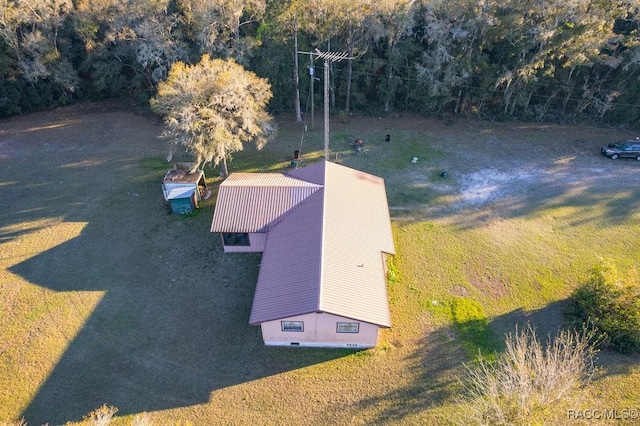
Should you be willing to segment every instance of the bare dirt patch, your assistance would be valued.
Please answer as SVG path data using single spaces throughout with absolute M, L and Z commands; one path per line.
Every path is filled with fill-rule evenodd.
M 469 121 L 464 121 L 449 126 L 430 121 L 428 128 L 434 135 L 428 138 L 431 146 L 442 154 L 435 159 L 424 159 L 428 166 L 421 170 L 416 166 L 407 177 L 414 187 L 427 186 L 440 196 L 445 205 L 436 202 L 424 207 L 430 212 L 455 209 L 490 210 L 498 211 L 544 200 L 551 201 L 587 186 L 596 191 L 606 191 L 609 186 L 622 183 L 630 188 L 640 184 L 640 162 L 632 159 L 611 160 L 599 154 L 602 144 L 635 136 L 634 132 L 622 130 L 581 126 L 568 126 L 541 124 L 486 123 Z M 447 171 L 447 179 L 437 179 L 439 170 Z
M 481 206 L 486 204 L 514 194 L 520 191 L 522 187 L 529 185 L 538 177 L 531 173 L 518 170 L 516 171 L 501 172 L 492 168 L 487 168 L 461 176 L 461 187 L 460 191 L 462 204 L 466 204 L 476 206 Z

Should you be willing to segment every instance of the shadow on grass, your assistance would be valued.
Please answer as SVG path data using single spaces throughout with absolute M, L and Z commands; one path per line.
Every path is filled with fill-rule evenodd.
M 495 332 L 504 339 L 507 333 L 515 333 L 517 325 L 519 331 L 527 324 L 531 324 L 535 331 L 538 339 L 545 345 L 556 337 L 560 330 L 570 327 L 566 320 L 565 313 L 569 303 L 569 299 L 564 299 L 550 304 L 540 309 L 529 311 L 518 309 L 493 319 L 491 325 Z M 596 371 L 592 379 L 596 382 L 605 378 L 618 376 L 625 379 L 621 384 L 625 389 L 631 387 L 636 390 L 637 379 L 629 379 L 629 375 L 638 376 L 638 368 L 640 364 L 640 354 L 624 355 L 610 348 L 597 346 L 595 360 Z M 616 400 L 608 399 L 609 404 Z
M 566 327 L 563 314 L 567 302 L 565 300 L 551 303 L 542 308 L 530 311 L 518 309 L 481 323 L 474 319 L 438 329 L 425 335 L 420 341 L 415 350 L 407 356 L 411 369 L 408 373 L 412 379 L 407 385 L 394 389 L 386 394 L 373 398 L 362 400 L 359 405 L 359 409 L 368 410 L 377 409 L 378 414 L 373 424 L 412 423 L 419 417 L 421 412 L 442 406 L 453 407 L 450 412 L 434 410 L 435 415 L 428 418 L 428 423 L 449 424 L 454 420 L 464 424 L 464 413 L 455 413 L 455 397 L 463 397 L 466 370 L 464 364 L 472 366 L 480 348 L 484 357 L 501 352 L 504 348 L 504 341 L 507 334 L 514 333 L 529 324 L 536 330 L 537 337 L 545 345 L 549 336 L 553 338 L 559 330 Z M 605 375 L 629 373 L 637 365 L 639 357 L 627 357 L 623 360 L 616 356 L 607 352 L 601 365 Z M 479 345 L 474 336 L 485 335 L 488 341 Z M 622 366 L 610 361 L 623 362 Z M 473 330 L 470 337 L 468 331 Z
M 72 341 L 23 414 L 28 424 L 58 424 L 79 420 L 90 411 L 104 404 L 118 407 L 120 415 L 155 411 L 206 403 L 216 390 L 344 356 L 352 352 L 344 351 L 277 349 L 263 347 L 259 328 L 247 324 L 260 257 L 255 255 L 225 256 L 216 246 L 217 240 L 211 235 L 193 238 L 185 235 L 207 234 L 207 230 L 188 221 L 202 219 L 174 216 L 170 225 L 183 228 L 183 236 L 165 229 L 175 240 L 163 250 L 159 248 L 141 256 L 135 250 L 148 251 L 150 243 L 162 245 L 144 225 L 136 231 L 127 224 L 108 219 L 98 230 L 90 223 L 79 237 L 15 266 L 11 270 L 32 282 L 56 291 L 103 291 L 104 295 L 86 323 Z M 110 231 L 120 227 L 131 232 L 129 241 L 119 241 L 125 235 Z M 132 242 L 145 240 L 144 247 L 129 247 Z M 125 217 L 126 222 L 141 223 L 130 217 Z M 105 252 L 97 247 L 110 247 Z
M 165 229 L 175 240 L 161 256 L 145 258 L 133 253 L 145 247 L 129 248 L 127 243 L 104 234 L 105 230 L 127 225 L 107 220 L 104 228 L 94 230 L 91 223 L 79 237 L 16 266 L 11 269 L 30 281 L 57 291 L 105 291 L 104 296 L 81 331 L 72 341 L 53 371 L 23 414 L 29 424 L 51 423 L 56 424 L 79 419 L 93 409 L 105 403 L 116 406 L 123 415 L 206 403 L 215 390 L 347 355 L 346 351 L 280 350 L 264 348 L 258 328 L 247 325 L 259 259 L 257 255 L 226 257 L 214 246 L 214 238 L 209 234 L 207 242 L 178 235 Z M 134 240 L 155 239 L 141 228 L 130 237 Z M 181 218 L 177 216 L 173 219 L 179 227 L 183 222 L 198 218 Z M 110 247 L 109 251 L 94 251 L 91 247 Z M 187 222 L 186 233 L 198 233 Z
M 81 234 L 43 252 L 34 241 L 34 256 L 7 269 L 34 284 L 57 292 L 78 292 L 74 303 L 82 304 L 84 292 L 102 292 L 100 301 L 76 335 L 63 324 L 56 325 L 70 342 L 59 359 L 43 359 L 43 365 L 56 364 L 21 415 L 30 424 L 61 424 L 79 419 L 102 404 L 117 406 L 121 415 L 155 411 L 206 403 L 216 390 L 345 356 L 353 352 L 263 347 L 259 328 L 247 325 L 260 259 L 259 255 L 223 255 L 219 239 L 209 231 L 214 198 L 202 203 L 200 214 L 187 218 L 167 214 L 161 194 L 161 179 L 166 170 L 160 161 L 144 161 L 151 156 L 162 158 L 164 147 L 154 139 L 160 131 L 146 120 L 129 124 L 130 116 L 85 115 L 78 119 L 71 110 L 68 124 L 59 127 L 49 122 L 49 115 L 33 116 L 13 124 L 11 141 L 6 139 L 0 169 L 0 231 L 0 243 L 13 243 L 44 227 L 55 233 L 60 222 L 85 223 Z M 47 317 L 55 307 L 38 307 L 41 316 Z M 46 130 L 28 131 L 32 127 Z M 28 332 L 41 333 L 37 328 Z
M 101 291 L 105 294 L 82 329 L 78 332 L 23 414 L 30 424 L 58 424 L 79 418 L 104 403 L 117 406 L 123 415 L 205 403 L 216 390 L 344 356 L 352 352 L 263 347 L 258 328 L 247 324 L 260 257 L 223 255 L 218 240 L 208 233 L 212 202 L 204 203 L 199 216 L 186 219 L 165 214 L 159 190 L 163 170 L 140 171 L 141 158 L 164 155 L 164 146 L 154 147 L 159 128 L 146 120 L 128 125 L 125 117 L 100 114 L 77 121 L 73 111 L 61 125 L 50 126 L 46 116 L 30 130 L 29 116 L 18 120 L 15 128 L 3 127 L 0 178 L 0 242 L 19 240 L 38 228 L 24 230 L 23 225 L 47 218 L 88 223 L 79 236 L 14 266 L 10 270 L 37 285 L 59 292 Z M 393 133 L 393 144 L 388 147 L 371 133 L 365 136 L 369 154 L 349 157 L 348 165 L 385 177 L 390 200 L 403 206 L 435 204 L 429 212 L 432 217 L 451 217 L 450 197 L 459 195 L 460 179 L 470 172 L 445 152 L 427 161 L 427 154 L 441 152 L 419 139 L 398 146 L 396 131 L 385 128 L 378 134 Z M 426 408 L 441 405 L 459 391 L 458 381 L 463 371 L 461 362 L 470 358 L 453 329 L 442 328 L 424 337 L 408 357 L 410 382 L 378 397 L 361 400 L 360 405 L 378 412 L 377 424 L 400 421 Z M 604 203 L 611 219 L 626 218 L 638 211 L 640 194 L 636 186 L 614 190 L 619 174 L 596 173 L 587 183 L 600 182 L 593 192 L 588 185 L 568 186 L 569 168 L 523 187 L 523 192 L 501 199 L 505 216 L 528 216 L 532 211 L 571 206 L 587 207 Z M 532 312 L 515 311 L 489 322 L 496 335 L 514 331 L 514 324 L 529 321 L 537 325 L 540 335 L 557 330 L 557 305 Z M 237 167 L 260 170 L 267 164 L 249 147 L 246 157 L 239 153 Z M 497 210 L 479 206 L 477 215 L 465 216 L 461 226 L 475 226 Z M 515 187 L 511 179 L 490 182 L 493 194 L 507 194 Z M 269 158 L 284 162 L 298 146 L 297 135 L 285 150 L 272 152 Z M 616 167 L 633 175 L 636 162 L 606 163 L 606 171 Z M 498 167 L 485 158 L 478 158 L 473 165 Z M 464 329 L 475 335 L 483 323 L 475 322 Z M 601 220 L 601 216 L 576 215 L 576 220 Z M 315 141 L 304 146 L 303 153 L 318 150 Z M 438 177 L 439 170 L 449 170 L 449 180 Z M 409 163 L 412 156 L 420 156 L 420 163 Z M 436 184 L 424 185 L 429 178 Z
M 559 330 L 567 327 L 564 315 L 567 304 L 567 300 L 561 300 L 550 303 L 542 308 L 528 311 L 521 308 L 512 311 L 503 315 L 493 318 L 490 323 L 491 328 L 499 339 L 503 342 L 507 334 L 514 334 L 518 330 L 522 330 L 528 323 L 535 329 L 537 337 L 544 342 L 547 340 L 548 336 L 555 336 Z
M 459 391 L 459 377 L 463 370 L 462 362 L 465 358 L 465 354 L 458 341 L 452 338 L 453 334 L 451 328 L 442 328 L 435 331 L 428 333 L 420 339 L 415 350 L 406 356 L 406 363 L 410 366 L 406 373 L 411 379 L 407 385 L 399 387 L 393 386 L 393 390 L 385 394 L 378 396 L 361 400 L 358 404 L 358 410 L 374 411 L 378 413 L 375 420 L 369 424 L 383 425 L 395 422 L 401 423 L 421 412 L 443 404 Z
M 513 155 L 506 158 L 495 158 L 492 153 L 483 151 L 482 147 L 462 146 L 471 151 L 475 160 L 466 162 L 454 153 L 444 151 L 435 159 L 416 164 L 412 168 L 401 172 L 391 171 L 385 175 L 391 209 L 395 216 L 402 220 L 416 216 L 416 221 L 425 215 L 432 219 L 448 219 L 459 217 L 458 221 L 451 222 L 464 229 L 482 226 L 497 217 L 506 218 L 534 217 L 549 214 L 570 214 L 569 227 L 595 223 L 604 228 L 614 226 L 633 217 L 640 207 L 640 175 L 637 161 L 628 159 L 613 161 L 602 156 L 592 142 L 582 141 L 566 146 L 566 152 L 561 155 L 555 152 L 551 143 L 531 157 Z M 497 143 L 494 150 L 501 151 L 510 149 Z M 440 170 L 449 172 L 446 178 L 440 177 Z M 384 162 L 378 160 L 377 164 L 384 170 Z M 565 157 L 574 158 L 565 163 Z

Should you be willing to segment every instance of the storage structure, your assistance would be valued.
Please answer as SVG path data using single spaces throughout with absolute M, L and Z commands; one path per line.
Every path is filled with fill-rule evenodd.
M 183 214 L 192 212 L 198 207 L 198 203 L 202 200 L 207 191 L 204 171 L 198 169 L 194 171 L 192 169 L 193 164 L 189 163 L 177 163 L 173 169 L 167 171 L 163 179 L 162 186 L 163 195 L 165 200 L 170 206 L 173 213 Z
M 167 199 L 171 208 L 172 213 L 179 214 L 189 214 L 194 212 L 198 207 L 198 200 L 195 189 L 188 187 L 179 187 L 168 190 Z

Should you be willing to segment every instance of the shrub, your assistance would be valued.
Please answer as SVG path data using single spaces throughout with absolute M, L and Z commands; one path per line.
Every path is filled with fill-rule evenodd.
M 561 331 L 544 346 L 536 337 L 535 329 L 528 325 L 521 330 L 507 336 L 505 343 L 505 352 L 497 354 L 493 363 L 482 357 L 476 365 L 467 366 L 467 379 L 464 385 L 465 395 L 459 399 L 459 407 L 464 418 L 462 423 L 467 424 L 522 425 L 551 423 L 560 416 L 563 403 L 568 403 L 574 392 L 586 384 L 593 373 L 595 352 L 593 343 L 594 329 L 585 326 L 581 331 Z
M 389 256 L 387 258 L 387 279 L 390 284 L 394 284 L 401 281 L 401 276 L 400 271 L 396 265 L 393 257 Z
M 155 425 L 151 417 L 146 413 L 142 413 L 135 415 L 132 421 L 131 425 L 134 426 L 151 426 Z
M 590 319 L 596 326 L 604 344 L 612 347 L 623 353 L 632 353 L 640 351 L 640 282 L 636 274 L 630 274 L 624 280 L 620 279 L 615 266 L 605 261 L 591 269 L 589 279 L 571 295 L 571 303 L 567 313 L 570 320 L 576 322 L 580 322 Z
M 85 421 L 88 426 L 107 426 L 112 422 L 113 418 L 118 411 L 118 408 L 111 406 L 105 404 L 91 412 L 88 416 L 85 416 Z

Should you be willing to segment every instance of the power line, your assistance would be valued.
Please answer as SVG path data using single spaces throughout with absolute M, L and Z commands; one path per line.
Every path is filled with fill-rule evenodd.
M 308 54 L 312 57 L 315 56 L 324 61 L 324 155 L 325 161 L 328 160 L 329 140 L 329 64 L 333 62 L 339 62 L 345 59 L 354 59 L 347 54 L 349 53 L 341 52 L 331 52 L 329 51 L 323 52 L 316 48 L 314 52 L 305 52 L 299 51 L 296 53 Z M 311 73 L 312 83 L 313 85 L 313 73 Z
M 532 93 L 533 97 L 544 99 L 551 99 L 556 98 L 565 100 L 569 102 L 579 102 L 587 100 L 582 97 L 569 97 Z M 564 89 L 565 94 L 571 91 L 572 87 L 566 85 L 555 83 L 536 83 L 532 84 L 543 90 L 555 88 Z M 492 89 L 488 87 L 469 84 L 458 84 L 450 89 L 461 88 L 472 90 L 482 90 L 494 92 L 499 92 L 499 89 L 495 87 Z M 382 78 L 387 78 L 385 74 L 363 71 L 355 71 L 352 77 L 367 76 Z M 608 103 L 612 108 L 619 107 L 640 108 L 640 103 L 635 104 L 612 101 Z M 494 77 L 479 75 L 470 73 L 469 77 L 492 82 L 494 86 L 498 76 Z M 419 78 L 411 77 L 395 76 L 395 78 L 406 83 L 412 82 L 417 83 L 423 81 Z M 617 90 L 611 89 L 622 96 L 637 96 L 638 94 L 633 92 L 622 90 Z M 580 83 L 576 83 L 575 87 L 579 89 Z M 302 53 L 312 54 L 312 52 L 297 52 Z M 340 69 L 333 72 L 341 73 Z
M 535 83 L 540 89 L 551 88 L 555 88 L 566 89 L 572 89 L 566 85 L 546 83 Z M 490 88 L 481 86 L 468 84 L 457 84 L 450 89 L 461 88 L 476 90 L 486 90 Z M 382 78 L 387 78 L 387 76 L 383 74 L 361 71 L 357 71 L 352 75 L 357 76 L 370 76 Z M 613 101 L 609 103 L 614 107 L 627 107 L 640 108 L 640 104 L 632 104 Z M 416 78 L 397 76 L 393 77 L 404 82 L 420 82 L 423 80 Z M 628 96 L 637 96 L 637 93 L 629 92 L 627 91 L 615 90 L 618 94 Z M 540 98 L 545 98 L 549 99 L 559 97 L 555 96 L 534 93 L 532 96 Z M 492 77 L 477 75 L 469 75 L 472 77 L 487 80 L 492 80 Z M 583 101 L 584 98 L 569 97 L 564 99 L 575 102 Z M 495 86 L 491 91 L 494 92 L 500 92 Z M 580 86 L 579 82 L 576 86 Z

